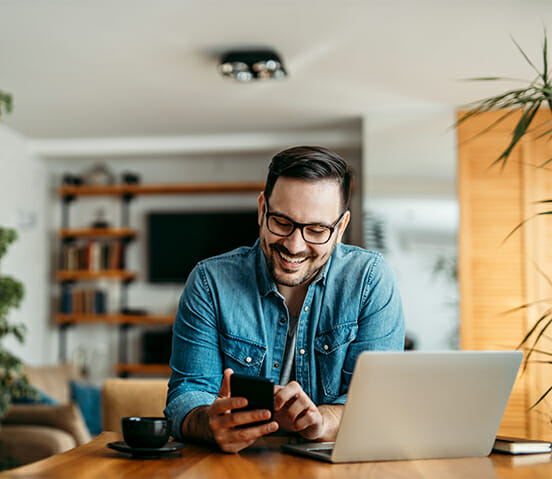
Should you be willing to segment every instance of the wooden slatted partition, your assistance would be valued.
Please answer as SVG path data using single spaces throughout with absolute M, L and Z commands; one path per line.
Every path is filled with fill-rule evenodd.
M 552 171 L 534 167 L 552 157 L 552 145 L 544 140 L 536 140 L 537 132 L 515 149 L 504 169 L 500 165 L 490 166 L 506 147 L 518 116 L 478 136 L 503 113 L 490 113 L 470 120 L 458 128 L 458 155 L 460 222 L 459 249 L 459 272 L 461 303 L 461 349 L 514 349 L 545 308 L 543 304 L 506 313 L 530 302 L 552 297 L 552 287 L 537 270 L 536 264 L 552 277 L 552 217 L 535 219 L 528 222 L 505 241 L 509 233 L 520 223 L 533 215 L 539 207 L 535 202 L 546 197 L 552 198 Z M 529 412 L 529 407 L 552 383 L 551 366 L 532 365 L 519 376 L 500 430 L 501 434 L 552 439 L 552 426 L 547 416 L 552 409 L 552 396 L 549 404 Z M 549 111 L 541 111 L 536 120 L 537 124 L 550 119 Z M 544 342 L 552 352 L 552 340 Z

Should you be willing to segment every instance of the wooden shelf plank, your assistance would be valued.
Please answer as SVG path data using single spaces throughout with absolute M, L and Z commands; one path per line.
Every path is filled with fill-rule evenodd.
M 59 313 L 55 315 L 55 320 L 57 324 L 94 323 L 127 324 L 158 325 L 172 325 L 174 320 L 174 315 L 132 315 L 115 313 L 111 314 L 87 314 Z
M 228 193 L 234 193 L 261 192 L 264 188 L 264 182 L 231 182 L 227 183 L 197 183 L 175 184 L 146 184 L 124 185 L 116 185 L 94 186 L 90 185 L 74 186 L 64 185 L 59 187 L 58 192 L 59 196 L 88 196 L 111 195 L 115 196 L 132 195 L 178 194 L 204 194 L 215 193 L 219 194 Z
M 100 237 L 105 238 L 130 238 L 136 236 L 137 232 L 130 228 L 63 228 L 59 230 L 59 236 L 62 238 L 96 238 Z
M 124 364 L 120 363 L 115 365 L 115 370 L 117 374 L 140 374 L 163 375 L 169 377 L 171 370 L 169 364 L 146 364 L 130 363 Z
M 59 281 L 89 281 L 101 279 L 123 280 L 127 281 L 134 280 L 137 275 L 133 272 L 125 270 L 100 270 L 96 271 L 84 270 L 60 270 L 56 272 L 56 279 Z
M 125 193 L 139 195 L 162 194 L 188 194 L 231 193 L 261 192 L 264 188 L 264 182 L 241 182 L 237 183 L 198 183 L 176 184 L 160 184 L 128 185 L 124 187 Z
M 63 185 L 58 188 L 58 192 L 60 196 L 94 196 L 105 195 L 120 196 L 124 194 L 123 189 L 123 185 L 111 185 L 99 186 L 87 185 L 77 186 Z

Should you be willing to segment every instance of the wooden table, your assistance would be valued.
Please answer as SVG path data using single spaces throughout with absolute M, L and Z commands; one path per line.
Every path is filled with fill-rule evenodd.
M 334 465 L 280 453 L 278 442 L 267 440 L 238 454 L 224 454 L 213 448 L 194 445 L 188 445 L 180 451 L 157 459 L 135 459 L 106 447 L 108 442 L 122 440 L 120 433 L 104 432 L 88 444 L 38 462 L 0 473 L 0 479 L 17 478 L 88 479 L 125 478 L 138 479 L 142 478 L 223 479 L 237 478 L 258 479 L 281 478 L 285 479 L 380 478 L 414 479 L 431 478 L 439 479 L 458 478 L 472 479 L 487 478 L 500 479 L 505 478 L 552 479 L 552 463 L 550 455 L 515 457 L 496 454 L 481 458 L 375 462 Z

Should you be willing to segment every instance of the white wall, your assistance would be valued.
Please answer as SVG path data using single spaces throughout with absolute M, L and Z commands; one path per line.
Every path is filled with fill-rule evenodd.
M 447 258 L 449 262 L 457 258 L 458 206 L 456 196 L 456 132 L 451 128 L 455 120 L 454 109 L 436 106 L 404 109 L 384 109 L 367 113 L 364 117 L 363 138 L 364 209 L 380 222 L 385 235 L 386 249 L 384 255 L 393 267 L 397 275 L 405 312 L 407 334 L 415 340 L 419 349 L 448 349 L 454 347 L 458 328 L 458 285 L 443 273 L 434 273 L 438 258 Z
M 10 275 L 22 282 L 25 288 L 25 297 L 20 308 L 11 311 L 9 321 L 26 324 L 27 334 L 23 345 L 10 337 L 5 346 L 27 363 L 34 364 L 54 362 L 57 357 L 56 333 L 50 325 L 50 312 L 48 287 L 49 281 L 47 264 L 49 259 L 46 218 L 46 193 L 45 170 L 43 163 L 28 152 L 26 139 L 0 123 L 0 226 L 17 229 L 19 240 L 11 245 L 0 266 L 2 274 Z

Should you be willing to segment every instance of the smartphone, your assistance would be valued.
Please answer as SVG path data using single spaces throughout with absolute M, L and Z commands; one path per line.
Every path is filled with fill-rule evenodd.
M 253 410 L 264 409 L 269 410 L 271 414 L 270 419 L 262 421 L 247 424 L 239 427 L 251 427 L 267 423 L 272 420 L 274 413 L 274 397 L 273 382 L 267 378 L 242 375 L 233 373 L 230 378 L 231 397 L 245 397 L 248 401 L 248 406 L 239 410 Z

